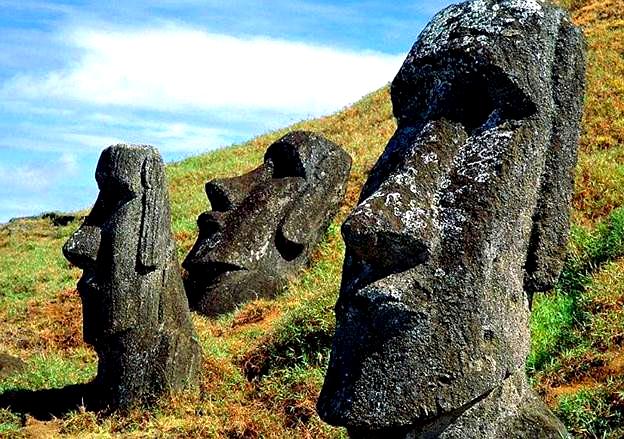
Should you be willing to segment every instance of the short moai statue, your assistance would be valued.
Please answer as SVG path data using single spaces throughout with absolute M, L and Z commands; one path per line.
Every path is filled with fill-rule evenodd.
M 342 148 L 319 135 L 310 132 L 294 131 L 284 136 L 269 146 L 259 167 L 241 176 L 211 180 L 204 186 L 212 209 L 204 213 L 198 218 L 199 237 L 182 265 L 189 272 L 185 284 L 192 309 L 206 315 L 215 315 L 232 310 L 249 300 L 274 297 L 283 287 L 288 277 L 306 264 L 313 250 L 323 237 L 330 222 L 342 204 L 351 167 L 351 158 Z
M 363 188 L 359 203 L 341 227 L 347 248 L 340 294 L 336 307 L 337 326 L 329 367 L 317 407 L 321 418 L 334 425 L 346 426 L 352 438 L 566 438 L 565 428 L 528 385 L 524 370 L 530 344 L 529 320 L 531 295 L 553 287 L 562 268 L 569 226 L 569 214 L 584 89 L 584 47 L 582 35 L 561 9 L 537 0 L 476 0 L 453 5 L 438 14 L 421 34 L 393 82 L 390 90 L 398 127 Z
M 158 397 L 196 384 L 201 360 L 201 350 L 193 329 L 170 225 L 170 210 L 163 161 L 155 148 L 141 145 L 115 145 L 103 150 L 96 169 L 96 178 L 100 192 L 92 210 L 79 229 L 69 238 L 63 249 L 65 257 L 83 271 L 78 287 L 83 307 L 83 328 L 85 341 L 96 349 L 99 361 L 91 399 L 96 399 L 98 405 L 112 409 L 123 409 L 139 404 L 149 404 Z

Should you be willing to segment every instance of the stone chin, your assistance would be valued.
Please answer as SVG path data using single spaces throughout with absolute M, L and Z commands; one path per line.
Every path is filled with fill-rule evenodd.
M 102 287 L 94 282 L 92 277 L 82 276 L 77 287 L 82 300 L 83 312 L 83 329 L 84 339 L 86 343 L 96 346 L 106 342 L 106 340 L 134 329 L 139 326 L 136 316 L 140 305 L 133 300 L 127 300 L 124 304 L 125 311 L 123 319 L 110 304 L 112 295 L 110 291 L 103 290 Z
M 506 322 L 496 322 L 494 311 L 488 305 L 488 296 L 469 284 L 450 287 L 444 278 L 436 277 L 431 266 L 425 264 L 402 272 L 388 275 L 364 285 L 344 284 L 336 309 L 337 326 L 330 363 L 318 404 L 319 415 L 328 423 L 353 429 L 374 430 L 417 426 L 439 417 L 445 416 L 485 395 L 521 365 L 528 345 L 513 353 L 503 348 L 508 344 Z M 528 340 L 528 332 L 522 327 L 517 329 Z M 350 272 L 355 279 L 364 274 Z M 486 328 L 483 322 L 495 322 Z
M 280 278 L 271 276 L 256 270 L 249 270 L 236 266 L 228 266 L 228 270 L 202 277 L 203 273 L 211 272 L 213 268 L 207 267 L 203 270 L 197 267 L 189 270 L 189 275 L 185 281 L 185 286 L 191 307 L 208 316 L 214 316 L 232 310 L 231 303 L 236 302 L 241 303 L 250 300 L 275 296 L 280 290 L 284 283 Z M 222 270 L 229 264 L 220 264 Z

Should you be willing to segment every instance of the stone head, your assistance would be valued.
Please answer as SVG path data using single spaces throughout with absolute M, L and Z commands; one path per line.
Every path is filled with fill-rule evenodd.
M 205 187 L 212 210 L 204 213 L 198 218 L 199 238 L 182 265 L 189 272 L 186 284 L 190 306 L 206 314 L 214 314 L 229 310 L 246 300 L 261 297 L 271 297 L 280 289 L 287 276 L 306 262 L 312 249 L 322 237 L 329 222 L 338 209 L 344 195 L 351 162 L 350 157 L 338 146 L 319 136 L 304 132 L 292 132 L 268 147 L 262 165 L 248 173 L 237 177 L 211 180 Z
M 158 300 L 152 300 L 151 296 L 159 292 L 149 287 L 150 280 L 162 270 L 170 253 L 171 237 L 167 196 L 163 163 L 157 151 L 150 146 L 124 145 L 114 145 L 104 150 L 97 165 L 96 176 L 99 193 L 92 210 L 82 225 L 66 242 L 63 251 L 69 261 L 83 270 L 78 289 L 83 303 L 84 325 L 84 339 L 95 346 L 108 338 L 137 327 L 140 320 L 143 328 L 156 327 L 158 323 Z
M 534 0 L 528 2 L 477 0 L 451 6 L 437 15 L 420 36 L 392 84 L 391 94 L 398 127 L 365 184 L 358 204 L 342 226 L 346 252 L 341 289 L 336 308 L 337 328 L 329 367 L 318 404 L 319 415 L 331 424 L 345 426 L 356 435 L 360 431 L 389 431 L 421 425 L 462 410 L 489 393 L 516 370 L 523 370 L 529 347 L 529 277 L 539 277 L 546 288 L 554 283 L 561 267 L 566 237 L 572 170 L 575 162 L 580 106 L 578 95 L 565 97 L 570 113 L 559 112 L 552 95 L 561 92 L 554 78 L 561 65 L 569 67 L 568 72 L 582 73 L 581 39 L 560 10 Z M 571 34 L 577 54 L 566 60 L 566 48 L 558 44 L 560 29 Z M 562 125 L 571 129 L 563 135 Z

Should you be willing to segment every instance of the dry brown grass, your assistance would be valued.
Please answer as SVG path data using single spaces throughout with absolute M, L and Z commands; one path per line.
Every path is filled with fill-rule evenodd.
M 588 226 L 607 216 L 614 208 L 622 205 L 624 200 L 624 157 L 624 87 L 624 2 L 620 0 L 601 0 L 597 1 L 584 1 L 583 6 L 574 11 L 574 21 L 583 27 L 588 46 L 587 87 L 579 163 L 577 174 L 576 194 L 573 203 L 577 213 L 576 219 L 581 223 Z

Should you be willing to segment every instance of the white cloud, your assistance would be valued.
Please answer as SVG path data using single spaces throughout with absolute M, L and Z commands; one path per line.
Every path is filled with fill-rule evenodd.
M 140 132 L 140 137 L 156 145 L 161 145 L 166 151 L 195 151 L 208 149 L 227 145 L 229 137 L 233 135 L 225 129 L 196 126 L 181 122 L 167 123 L 159 123 L 151 122 L 141 124 L 142 128 Z M 134 142 L 139 142 L 139 139 L 135 139 Z
M 78 147 L 82 150 L 92 149 L 97 150 L 109 145 L 124 143 L 123 139 L 117 137 L 105 136 L 94 134 L 87 134 L 76 132 L 58 132 L 58 138 L 62 141 Z
M 79 171 L 77 155 L 69 153 L 62 153 L 56 160 L 46 163 L 36 162 L 20 165 L 0 164 L 0 187 L 9 188 L 11 192 L 32 193 L 46 192 L 52 183 L 60 179 L 65 179 L 76 175 Z M 0 191 L 0 196 L 4 193 Z
M 102 113 L 90 113 L 86 111 L 72 118 L 70 124 L 61 119 L 57 126 L 41 125 L 30 123 L 20 123 L 18 132 L 13 126 L 13 132 L 4 133 L 0 127 L 0 152 L 5 148 L 15 148 L 23 150 L 53 152 L 61 155 L 99 151 L 109 145 L 124 143 L 150 144 L 157 147 L 167 159 L 177 159 L 189 153 L 200 152 L 228 145 L 240 139 L 241 135 L 236 130 L 235 124 L 231 127 L 223 126 L 223 123 L 199 124 L 184 121 L 183 117 L 166 116 L 155 120 L 126 113 L 122 115 Z
M 392 80 L 404 57 L 371 52 L 348 51 L 302 43 L 258 37 L 241 38 L 168 25 L 161 28 L 103 31 L 77 30 L 70 33 L 70 43 L 81 49 L 83 54 L 76 64 L 40 77 L 21 74 L 4 84 L 1 95 L 14 98 L 75 100 L 84 103 L 102 105 L 116 105 L 163 111 L 231 109 L 235 108 L 280 111 L 305 115 L 316 115 L 336 110 Z
M 190 152 L 211 149 L 229 144 L 229 140 L 234 134 L 227 129 L 198 126 L 182 122 L 151 121 L 133 117 L 121 118 L 103 114 L 98 114 L 90 118 L 95 121 L 111 124 L 115 129 L 124 128 L 124 132 L 115 137 L 103 135 L 72 132 L 63 132 L 58 135 L 64 142 L 84 150 L 97 150 L 109 145 L 124 143 L 150 144 L 157 147 L 162 151 L 173 152 Z
M 62 153 L 58 161 L 59 164 L 64 173 L 74 174 L 79 170 L 78 165 L 78 160 L 77 155 L 66 152 Z

